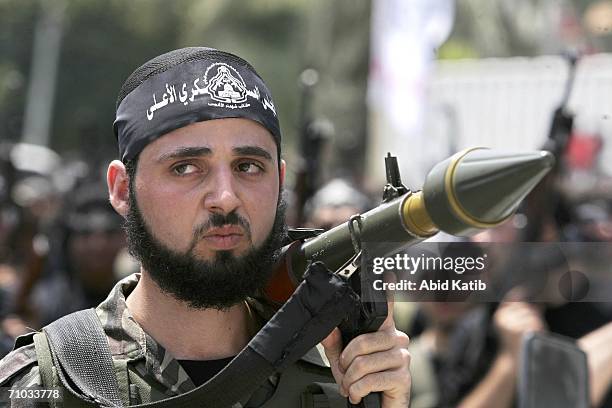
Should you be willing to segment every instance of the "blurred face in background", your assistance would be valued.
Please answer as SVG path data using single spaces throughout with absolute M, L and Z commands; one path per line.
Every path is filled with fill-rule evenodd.
M 113 285 L 117 278 L 114 270 L 115 260 L 120 251 L 126 246 L 126 241 L 124 231 L 120 230 L 95 230 L 89 231 L 73 232 L 68 239 L 68 252 L 70 263 L 75 273 L 84 286 L 91 291 L 106 294 Z

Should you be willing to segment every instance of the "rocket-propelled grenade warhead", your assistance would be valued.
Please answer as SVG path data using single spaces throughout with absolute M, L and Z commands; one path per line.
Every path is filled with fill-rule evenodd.
M 427 177 L 421 192 L 409 192 L 360 215 L 361 224 L 357 231 L 361 242 L 370 243 L 390 243 L 383 248 L 389 251 L 418 242 L 441 231 L 454 235 L 466 236 L 501 224 L 515 212 L 521 202 L 553 166 L 554 158 L 549 152 L 507 153 L 481 148 L 475 148 L 462 151 L 434 166 Z M 284 302 L 290 295 L 304 272 L 307 262 L 322 261 L 332 270 L 339 269 L 355 252 L 349 226 L 345 223 L 303 243 L 294 243 L 284 257 L 282 266 L 277 269 L 265 291 L 271 300 Z
M 555 159 L 549 152 L 543 151 L 509 154 L 483 148 L 476 148 L 460 152 L 438 164 L 429 172 L 421 192 L 416 194 L 411 200 L 423 200 L 424 211 L 431 221 L 429 225 L 426 221 L 425 214 L 419 219 L 409 209 L 413 206 L 418 209 L 413 203 L 404 214 L 408 220 L 414 220 L 418 235 L 425 235 L 436 229 L 455 235 L 467 236 L 484 229 L 494 227 L 504 222 L 515 212 L 520 203 L 552 167 Z M 423 198 L 416 198 L 419 193 Z

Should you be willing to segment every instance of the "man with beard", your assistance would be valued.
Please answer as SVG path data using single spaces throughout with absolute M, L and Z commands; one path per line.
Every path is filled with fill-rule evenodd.
M 285 235 L 284 208 L 281 195 L 286 163 L 280 159 L 281 133 L 272 98 L 266 84 L 246 61 L 232 54 L 208 48 L 185 48 L 158 56 L 133 72 L 120 91 L 114 128 L 122 158 L 109 164 L 107 177 L 111 205 L 125 218 L 129 249 L 141 265 L 141 273 L 120 281 L 96 312 L 108 341 L 123 405 L 155 401 L 191 391 L 213 377 L 241 351 L 273 312 L 261 295 Z M 381 391 L 383 408 L 407 407 L 410 383 L 407 337 L 396 329 L 390 316 L 377 332 L 360 335 L 343 348 L 337 328 L 322 343 L 329 363 L 314 349 L 282 373 L 272 375 L 256 392 L 233 406 L 242 407 L 344 406 L 327 386 L 320 386 L 321 395 L 305 397 L 303 383 L 337 381 L 337 392 L 358 404 L 368 393 Z M 30 336 L 17 344 L 30 343 L 9 354 L 0 364 L 0 384 L 5 387 L 57 384 L 57 374 L 40 363 L 41 337 Z M 327 394 L 327 405 L 315 405 Z

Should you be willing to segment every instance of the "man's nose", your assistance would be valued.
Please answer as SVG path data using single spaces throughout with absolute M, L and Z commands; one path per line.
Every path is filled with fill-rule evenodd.
M 222 170 L 215 172 L 212 180 L 210 180 L 209 188 L 204 198 L 204 207 L 211 212 L 217 213 L 228 214 L 236 209 L 240 205 L 240 201 L 236 193 L 233 176 L 231 170 Z

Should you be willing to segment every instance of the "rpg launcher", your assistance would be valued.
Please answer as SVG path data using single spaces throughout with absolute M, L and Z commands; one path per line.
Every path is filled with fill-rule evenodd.
M 301 280 L 308 263 L 321 261 L 338 275 L 349 281 L 352 288 L 363 299 L 373 299 L 373 293 L 362 293 L 369 286 L 361 284 L 362 275 L 358 272 L 361 265 L 362 243 L 384 243 L 380 249 L 385 253 L 375 254 L 369 249 L 368 256 L 381 256 L 419 242 L 441 231 L 454 235 L 465 236 L 499 225 L 513 215 L 522 200 L 538 183 L 554 165 L 554 159 L 551 153 L 544 151 L 511 154 L 483 148 L 475 148 L 460 152 L 433 167 L 426 179 L 422 191 L 413 192 L 402 185 L 396 159 L 389 154 L 385 160 L 387 179 L 382 202 L 379 206 L 365 213 L 353 216 L 345 223 L 308 239 L 300 239 L 285 247 L 280 262 L 264 292 L 268 299 L 279 304 L 284 303 L 291 295 Z M 360 333 L 376 331 L 387 317 L 387 306 L 384 300 L 377 302 L 362 301 L 359 309 L 346 318 L 340 326 L 345 344 Z M 360 406 L 369 408 L 380 407 L 380 393 L 373 393 L 364 398 Z

